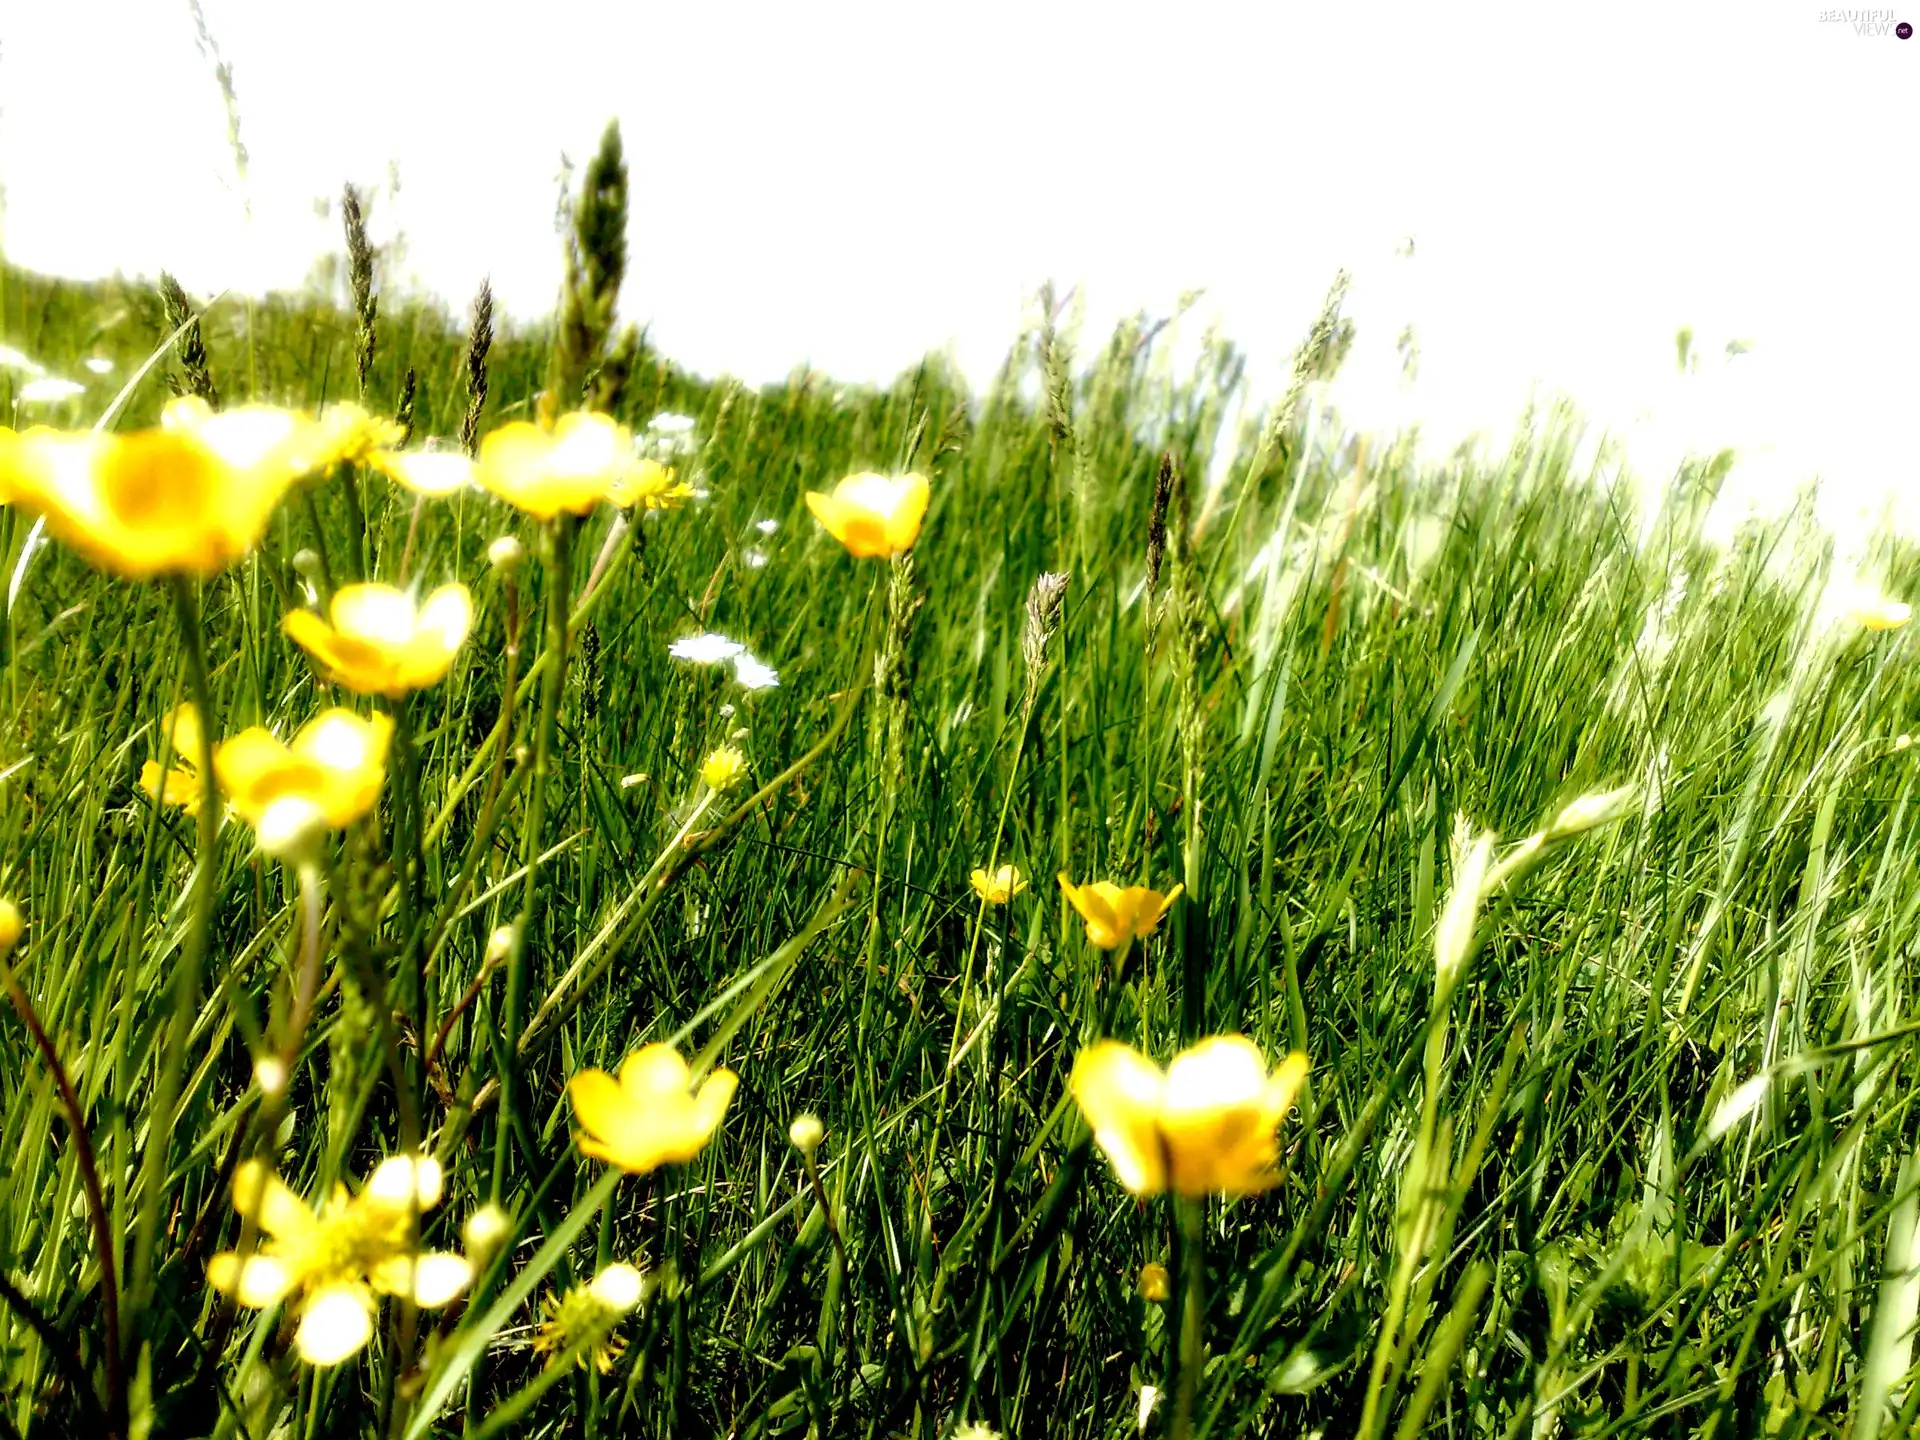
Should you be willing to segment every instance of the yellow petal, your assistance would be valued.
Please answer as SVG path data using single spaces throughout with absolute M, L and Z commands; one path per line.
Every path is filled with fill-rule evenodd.
M 409 1210 L 428 1210 L 438 1205 L 443 1193 L 443 1171 L 440 1162 L 431 1156 L 396 1155 L 383 1160 L 370 1177 L 364 1192 L 369 1199 L 390 1207 Z
M 1102 1041 L 1077 1055 L 1070 1079 L 1070 1091 L 1125 1189 L 1139 1196 L 1157 1194 L 1166 1186 L 1166 1162 L 1157 1122 L 1166 1077 L 1157 1066 L 1129 1046 L 1115 1041 Z
M 216 1289 L 234 1298 L 238 1304 L 252 1308 L 263 1308 L 283 1298 L 294 1287 L 295 1277 L 285 1262 L 276 1256 L 256 1253 L 242 1261 L 236 1252 L 221 1252 L 210 1258 L 207 1269 L 208 1281 Z
M 630 1110 L 630 1105 L 621 1087 L 612 1075 L 600 1069 L 588 1069 L 573 1076 L 568 1085 L 568 1091 L 578 1125 L 592 1136 L 602 1138 L 609 1137 L 617 1133 Z
M 388 686 L 392 666 L 378 648 L 338 633 L 316 614 L 306 610 L 288 612 L 282 619 L 282 631 L 309 654 L 322 678 L 361 694 L 383 694 Z
M 899 494 L 885 526 L 886 541 L 893 552 L 903 551 L 915 546 L 929 501 L 930 491 L 926 476 L 911 474 L 902 478 Z
M 410 491 L 431 498 L 442 498 L 456 493 L 473 485 L 474 467 L 470 458 L 462 452 L 416 451 L 408 452 L 376 451 L 369 457 L 371 464 Z
M 340 1363 L 357 1353 L 371 1338 L 374 1303 L 371 1293 L 363 1286 L 356 1284 L 334 1284 L 315 1290 L 306 1302 L 295 1338 L 295 1346 L 301 1357 L 312 1364 L 324 1366 Z
M 1076 887 L 1069 882 L 1064 871 L 1057 877 L 1064 893 L 1086 922 L 1089 941 L 1099 948 L 1110 949 L 1118 947 L 1126 937 L 1122 930 L 1112 902 L 1120 893 L 1116 887 L 1106 882 L 1091 883 Z
M 415 1304 L 429 1308 L 438 1308 L 450 1303 L 471 1283 L 473 1270 L 467 1259 L 459 1255 L 445 1252 L 427 1252 L 419 1254 L 397 1254 L 383 1258 L 370 1270 L 369 1279 L 374 1289 L 385 1294 L 410 1297 Z
M 454 657 L 470 631 L 474 615 L 470 592 L 463 584 L 453 583 L 435 590 L 420 609 L 415 632 L 398 657 L 395 680 L 409 691 L 438 683 L 450 669 Z
M 161 732 L 170 734 L 172 751 L 179 761 L 189 766 L 200 763 L 204 739 L 197 706 L 191 702 L 182 702 L 161 721 Z
M 1277 1112 L 1263 1055 L 1252 1042 L 1241 1036 L 1216 1036 L 1203 1041 L 1177 1055 L 1169 1067 L 1159 1121 L 1170 1158 L 1174 1189 L 1191 1197 L 1213 1193 L 1240 1194 L 1265 1189 L 1275 1181 Z
M 416 626 L 417 612 L 413 598 L 405 592 L 382 583 L 369 582 L 344 586 L 335 592 L 329 610 L 334 629 L 344 635 L 385 647 L 400 645 L 411 639 Z
M 644 1099 L 685 1090 L 689 1072 L 685 1061 L 672 1046 L 656 1041 L 628 1055 L 622 1064 L 619 1076 L 620 1087 L 630 1099 Z
M 259 1160 L 247 1160 L 237 1167 L 232 1182 L 232 1196 L 236 1211 L 244 1217 L 252 1218 L 260 1230 L 278 1239 L 297 1238 L 312 1230 L 315 1220 L 310 1208 Z

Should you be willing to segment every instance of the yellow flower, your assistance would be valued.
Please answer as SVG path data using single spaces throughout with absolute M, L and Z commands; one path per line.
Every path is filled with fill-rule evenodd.
M 531 1342 L 535 1352 L 550 1355 L 562 1361 L 570 1356 L 583 1368 L 590 1360 L 601 1374 L 608 1373 L 626 1348 L 623 1338 L 613 1333 L 613 1324 L 639 1304 L 648 1287 L 646 1277 L 632 1265 L 616 1262 L 604 1267 L 589 1284 L 573 1286 L 562 1298 L 550 1294 L 542 1304 L 546 1317 Z
M 632 463 L 632 432 L 603 413 L 582 411 L 561 415 L 550 429 L 528 421 L 511 422 L 492 431 L 483 439 L 474 473 L 475 482 L 521 510 L 540 519 L 550 519 L 562 512 L 585 515 L 625 476 Z
M 1139 1196 L 1155 1195 L 1169 1187 L 1187 1197 L 1258 1192 L 1277 1182 L 1277 1125 L 1293 1103 L 1309 1067 L 1304 1054 L 1290 1053 L 1270 1075 L 1259 1049 L 1242 1036 L 1213 1036 L 1176 1055 L 1166 1072 L 1126 1044 L 1105 1040 L 1078 1054 L 1070 1079 L 1070 1091 L 1124 1188 Z
M 692 486 L 676 479 L 675 471 L 650 458 L 644 458 L 630 466 L 624 475 L 609 487 L 607 498 L 615 505 L 624 509 L 637 505 L 648 510 L 673 508 L 693 494 Z
M 989 904 L 1005 904 L 1015 895 L 1028 888 L 1028 883 L 1015 866 L 1006 863 L 990 873 L 983 868 L 975 868 L 970 875 L 971 886 L 978 897 Z
M 211 576 L 253 547 L 286 489 L 303 472 L 302 419 L 294 413 L 260 405 L 217 414 L 177 401 L 167 407 L 160 428 L 122 434 L 61 432 L 37 426 L 0 451 L 0 493 L 12 491 L 22 503 L 44 515 L 48 530 L 99 567 L 136 580 L 164 574 Z
M 1151 935 L 1175 898 L 1182 893 L 1184 886 L 1180 883 L 1164 895 L 1148 887 L 1136 886 L 1122 888 L 1109 882 L 1091 882 L 1075 887 L 1064 872 L 1060 872 L 1058 880 L 1069 901 L 1085 920 L 1089 942 L 1100 948 L 1111 949 Z
M 323 712 L 299 731 L 289 746 L 262 727 L 251 727 L 214 748 L 215 776 L 235 812 L 254 826 L 267 848 L 281 852 L 270 840 L 287 836 L 286 850 L 298 849 L 302 839 L 319 830 L 343 828 L 373 810 L 384 779 L 384 763 L 393 724 L 384 714 L 365 719 L 341 707 Z
M 1869 631 L 1880 631 L 1896 629 L 1908 623 L 1912 613 L 1910 605 L 1874 591 L 1862 591 L 1851 606 L 1851 613 L 1858 624 Z
M 338 402 L 327 407 L 316 422 L 309 444 L 309 470 L 324 472 L 344 463 L 366 463 L 374 453 L 401 443 L 406 429 L 396 421 L 375 417 L 359 405 L 351 402 Z
M 685 1060 L 669 1045 L 655 1042 L 627 1056 L 616 1079 L 598 1068 L 584 1071 L 572 1078 L 568 1089 L 581 1130 L 578 1142 L 582 1152 L 634 1174 L 645 1174 L 666 1163 L 685 1163 L 698 1156 L 718 1128 L 736 1087 L 737 1077 L 725 1068 L 713 1070 L 695 1091 Z
M 917 472 L 896 478 L 863 472 L 843 479 L 830 494 L 807 491 L 804 500 L 820 524 L 856 558 L 891 557 L 915 545 L 929 498 L 928 479 Z
M 1141 1266 L 1138 1277 L 1138 1290 L 1142 1298 L 1150 1303 L 1163 1303 L 1170 1297 L 1171 1291 L 1170 1277 L 1165 1267 L 1157 1262 L 1147 1262 Z
M 317 1209 L 310 1208 L 259 1161 L 245 1161 L 235 1173 L 232 1190 L 235 1209 L 258 1228 L 260 1239 L 253 1253 L 221 1252 L 208 1261 L 208 1282 L 244 1306 L 260 1309 L 293 1295 L 298 1324 L 294 1345 L 303 1358 L 316 1365 L 338 1364 L 359 1351 L 371 1337 L 378 1295 L 407 1296 L 417 1305 L 434 1309 L 452 1302 L 472 1281 L 472 1264 L 460 1255 L 417 1248 L 418 1215 L 437 1206 L 442 1194 L 442 1167 L 430 1157 L 394 1156 L 381 1163 L 358 1196 L 339 1184 Z
M 0 958 L 10 953 L 17 943 L 24 928 L 24 922 L 16 904 L 10 899 L 0 897 Z
M 202 733 L 197 706 L 186 701 L 168 713 L 161 723 L 161 734 L 171 734 L 171 763 L 164 773 L 156 760 L 144 762 L 139 778 L 140 787 L 161 804 L 181 807 L 190 816 L 197 815 L 205 791 L 198 767 L 202 744 Z
M 288 612 L 282 623 L 283 631 L 307 652 L 322 677 L 358 693 L 397 699 L 442 680 L 472 626 L 473 608 L 469 591 L 459 582 L 442 586 L 418 606 L 411 594 L 377 582 L 345 586 L 334 593 L 330 606 L 331 624 L 310 610 Z
M 368 463 L 408 490 L 430 498 L 445 498 L 473 485 L 474 463 L 464 452 L 431 450 L 397 451 L 382 449 L 368 454 Z
M 700 773 L 702 780 L 715 791 L 725 791 L 736 783 L 746 771 L 746 759 L 740 750 L 732 746 L 723 746 L 713 751 L 703 763 Z

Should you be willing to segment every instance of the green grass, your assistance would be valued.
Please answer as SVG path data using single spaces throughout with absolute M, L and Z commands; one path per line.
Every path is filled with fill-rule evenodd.
M 490 828 L 491 731 L 541 646 L 542 568 L 521 572 L 522 654 L 507 659 L 508 601 L 486 546 L 537 529 L 478 494 L 423 511 L 409 575 L 471 584 L 481 616 L 453 675 L 410 707 L 428 820 L 419 903 L 433 918 L 425 1013 L 443 1018 L 475 988 L 424 1083 L 413 1013 L 388 1020 L 370 987 L 409 994 L 389 891 L 403 787 L 331 857 L 321 994 L 281 1118 L 261 1103 L 249 1039 L 285 1025 L 299 945 L 294 881 L 234 822 L 220 832 L 205 983 L 196 988 L 172 1146 L 143 1172 L 188 931 L 195 828 L 134 784 L 188 672 L 167 588 L 106 580 L 55 545 L 35 561 L 6 626 L 0 885 L 30 920 L 9 964 L 73 1087 L 98 1164 L 106 1223 L 92 1223 L 54 1072 L 12 1011 L 0 1025 L 0 1435 L 98 1435 L 112 1404 L 100 1234 L 122 1295 L 122 1369 L 136 1428 L 154 1436 L 476 1435 L 496 1413 L 513 1435 L 947 1436 L 963 1420 L 1019 1436 L 1132 1436 L 1143 1382 L 1164 1392 L 1147 1431 L 1173 1434 L 1187 1263 L 1205 1247 L 1195 1434 L 1862 1436 L 1914 1424 L 1910 1322 L 1916 1188 L 1911 956 L 1919 903 L 1910 635 L 1815 623 L 1833 556 L 1798 519 L 1711 548 L 1700 531 L 1724 465 L 1679 474 L 1650 518 L 1574 469 L 1577 422 L 1538 414 L 1500 457 L 1418 470 L 1409 446 L 1309 444 L 1303 406 L 1224 434 L 1239 359 L 1223 345 L 1187 380 L 1140 325 L 1078 358 L 1061 335 L 1029 337 L 982 396 L 932 363 L 880 391 L 803 378 L 760 391 L 689 377 L 643 347 L 619 405 L 623 419 L 694 413 L 701 502 L 640 522 L 571 642 L 544 781 L 534 776 L 536 687 L 521 698 Z M 337 1370 L 305 1367 L 277 1313 L 235 1310 L 205 1284 L 206 1257 L 239 1241 L 226 1183 L 242 1154 L 270 1155 L 301 1194 L 365 1173 L 417 1124 L 448 1166 L 429 1241 L 456 1249 L 463 1217 L 497 1194 L 518 1234 L 464 1310 L 384 1313 L 372 1347 Z M 1276 1190 L 1206 1209 L 1190 1233 L 1169 1201 L 1128 1197 L 1064 1097 L 1074 1051 L 1108 1033 L 1158 1056 L 1222 1030 L 1313 1061 Z M 200 589 L 217 735 L 264 723 L 286 734 L 330 701 L 277 623 L 301 592 L 301 548 L 355 570 L 346 479 L 281 512 L 258 552 Z M 741 1086 L 717 1140 L 694 1163 L 616 1182 L 574 1149 L 566 1076 L 669 1036 L 737 1071 Z M 315 302 L 224 299 L 205 321 L 221 395 L 309 405 L 354 394 L 355 318 Z M 163 336 L 157 298 L 7 272 L 0 337 L 66 374 L 91 352 L 120 362 L 68 417 L 89 424 Z M 1456 814 L 1519 844 L 1579 794 L 1639 785 L 1625 819 L 1547 844 L 1535 868 L 1488 903 L 1471 966 L 1437 1002 L 1432 928 L 1452 882 Z M 528 1344 L 542 1298 L 627 1257 L 659 1278 L 611 1372 L 546 1371 Z M 811 521 L 801 496 L 861 467 L 930 473 L 934 499 L 910 567 L 852 560 Z M 382 314 L 367 403 L 390 410 L 414 368 L 419 435 L 459 432 L 464 336 L 424 307 Z M 557 996 L 507 1108 L 469 1109 L 512 1028 L 507 974 L 482 969 L 487 936 L 516 915 L 535 784 L 545 806 L 522 1017 Z M 1051 877 L 1187 884 L 1169 921 L 1115 982 Z M 644 880 L 698 800 L 701 757 L 739 731 L 755 790 L 812 757 L 652 888 Z M 541 329 L 496 344 L 486 426 L 528 411 L 551 341 Z M 702 628 L 743 639 L 781 678 L 753 696 L 665 651 Z M 1042 570 L 1070 572 L 1064 619 L 1025 714 L 1024 599 Z M 1151 650 L 1142 575 L 1161 455 L 1185 477 Z M 365 475 L 367 573 L 397 574 L 411 500 Z M 983 924 L 966 879 L 996 838 L 1033 887 Z M 823 1116 L 822 1212 L 786 1132 L 801 1111 Z M 1707 1121 L 1736 1086 L 1766 1074 L 1765 1098 L 1716 1138 Z M 165 396 L 163 359 L 118 422 L 150 423 Z M 612 521 L 603 511 L 576 536 L 575 594 Z M 150 1295 L 135 1290 L 140 1214 L 158 1220 Z M 1337 364 L 1336 324 L 1302 347 L 1303 381 Z M 1136 1277 L 1153 1260 L 1177 1277 L 1167 1304 L 1142 1302 Z M 0 510 L 10 574 L 29 519 Z M 1217 496 L 1200 490 L 1217 446 L 1232 452 Z

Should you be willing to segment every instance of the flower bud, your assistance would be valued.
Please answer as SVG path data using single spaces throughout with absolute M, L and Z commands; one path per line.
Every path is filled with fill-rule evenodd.
M 1151 1303 L 1163 1303 L 1169 1299 L 1171 1292 L 1170 1277 L 1165 1267 L 1157 1262 L 1148 1262 L 1141 1267 L 1138 1278 L 1138 1287 L 1141 1298 Z
M 510 956 L 517 939 L 517 923 L 499 925 L 491 934 L 486 947 L 484 963 L 490 966 L 501 963 Z
M 824 1125 L 818 1116 L 809 1112 L 797 1116 L 791 1123 L 789 1131 L 790 1143 L 804 1155 L 810 1157 L 818 1148 L 824 1137 Z
M 477 1267 L 485 1265 L 506 1241 L 512 1230 L 512 1218 L 500 1205 L 490 1203 L 473 1212 L 465 1222 L 462 1232 L 464 1245 L 469 1258 Z
M 594 1298 L 609 1308 L 622 1313 L 632 1310 L 642 1299 L 645 1287 L 644 1278 L 639 1270 L 628 1264 L 617 1262 L 604 1267 L 595 1277 L 588 1287 Z
M 495 571 L 504 577 L 518 570 L 525 560 L 525 547 L 517 537 L 507 534 L 492 542 L 488 550 L 489 561 Z
M 318 578 L 321 573 L 320 556 L 311 548 L 301 548 L 291 558 L 291 567 L 303 577 L 310 580 Z
M 275 1097 L 284 1092 L 289 1077 L 285 1063 L 275 1055 L 263 1055 L 256 1059 L 253 1069 L 254 1078 L 263 1096 Z

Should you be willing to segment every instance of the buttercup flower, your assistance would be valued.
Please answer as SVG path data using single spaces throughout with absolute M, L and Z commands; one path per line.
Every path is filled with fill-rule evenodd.
M 312 1364 L 331 1365 L 352 1357 L 371 1339 L 379 1295 L 409 1296 L 415 1304 L 434 1309 L 452 1302 L 472 1280 L 472 1265 L 460 1254 L 422 1251 L 417 1246 L 418 1215 L 437 1206 L 442 1194 L 442 1167 L 430 1157 L 394 1156 L 381 1163 L 358 1196 L 339 1184 L 317 1209 L 310 1208 L 259 1161 L 245 1161 L 234 1174 L 232 1193 L 236 1210 L 257 1227 L 261 1240 L 254 1253 L 221 1252 L 208 1261 L 208 1282 L 246 1307 L 262 1308 L 291 1296 L 299 1321 L 294 1344 L 301 1356 Z
M 843 479 L 830 494 L 807 491 L 805 501 L 820 524 L 856 558 L 890 557 L 911 548 L 916 542 L 930 495 L 927 478 L 916 473 L 895 478 L 864 472 Z
M 685 1060 L 669 1045 L 655 1042 L 627 1056 L 617 1078 L 597 1069 L 584 1070 L 569 1082 L 569 1092 L 581 1131 L 577 1141 L 583 1154 L 604 1160 L 632 1174 L 645 1174 L 666 1163 L 685 1163 L 698 1156 L 718 1128 L 737 1085 L 737 1076 L 725 1068 L 713 1070 L 695 1091 Z
M 310 470 L 324 472 L 346 463 L 364 463 L 377 451 L 384 451 L 401 442 L 406 430 L 398 422 L 372 415 L 361 406 L 351 402 L 339 402 L 328 406 L 320 415 L 313 428 Z
M 298 831 L 303 821 L 308 829 L 343 828 L 373 810 L 384 779 L 384 764 L 393 722 L 382 714 L 365 719 L 344 708 L 333 708 L 307 723 L 288 746 L 263 727 L 251 727 L 214 748 L 215 775 L 233 810 L 260 831 L 273 812 L 269 830 L 277 835 Z
M 190 397 L 170 403 L 159 428 L 126 433 L 64 432 L 36 426 L 0 449 L 0 490 L 45 516 L 47 529 L 99 567 L 136 580 L 164 574 L 211 576 L 253 547 L 284 492 L 305 469 L 304 419 L 268 406 L 249 406 L 215 415 Z
M 1027 888 L 1028 883 L 1015 866 L 1006 863 L 990 873 L 983 868 L 975 868 L 970 875 L 971 886 L 978 897 L 990 904 L 1005 904 L 1014 896 Z
M 10 953 L 19 940 L 24 928 L 24 923 L 16 904 L 10 899 L 0 897 L 0 958 Z
M 1277 1125 L 1293 1103 L 1309 1067 L 1305 1055 L 1291 1052 L 1270 1075 L 1259 1049 L 1242 1036 L 1213 1036 L 1176 1055 L 1166 1072 L 1126 1044 L 1105 1040 L 1078 1054 L 1070 1080 L 1071 1093 L 1123 1186 L 1134 1195 L 1151 1196 L 1169 1188 L 1187 1197 L 1254 1193 L 1277 1183 Z
M 724 791 L 736 783 L 746 771 L 746 757 L 737 747 L 723 746 L 713 751 L 703 763 L 700 773 L 702 780 L 715 791 Z
M 647 1278 L 631 1264 L 616 1262 L 605 1266 L 589 1283 L 572 1287 L 564 1297 L 549 1295 L 542 1305 L 546 1316 L 531 1342 L 535 1352 L 555 1357 L 560 1362 L 571 1356 L 582 1367 L 590 1361 L 601 1374 L 609 1373 L 626 1348 L 623 1338 L 613 1333 L 614 1324 L 638 1305 L 647 1291 Z
M 163 772 L 158 760 L 147 760 L 142 767 L 138 782 L 145 792 L 164 805 L 181 807 L 190 816 L 197 815 L 205 789 L 198 768 L 203 738 L 197 706 L 186 701 L 168 713 L 161 723 L 161 735 L 171 735 L 171 757 L 169 767 Z
M 1878 592 L 1862 591 L 1852 602 L 1850 612 L 1857 623 L 1867 630 L 1876 631 L 1895 629 L 1907 624 L 1912 614 L 1910 605 Z
M 474 462 L 462 451 L 417 450 L 401 451 L 382 449 L 371 452 L 367 458 L 369 464 L 406 489 L 428 498 L 443 498 L 471 487 L 474 482 Z
M 637 506 L 646 510 L 673 508 L 694 493 L 691 486 L 677 479 L 673 470 L 650 458 L 643 458 L 630 466 L 625 473 L 608 488 L 607 497 L 611 503 L 623 509 Z
M 1064 872 L 1060 872 L 1058 880 L 1069 901 L 1085 920 L 1089 942 L 1100 948 L 1115 949 L 1135 939 L 1142 939 L 1152 934 L 1175 898 L 1182 893 L 1184 886 L 1179 884 L 1165 894 L 1143 886 L 1120 887 L 1108 882 L 1091 882 L 1075 887 Z
M 579 410 L 560 416 L 550 430 L 534 422 L 516 421 L 495 429 L 483 439 L 474 473 L 475 482 L 521 510 L 540 519 L 550 519 L 560 513 L 587 514 L 632 467 L 632 438 L 629 429 L 603 414 Z
M 331 625 L 309 609 L 289 612 L 282 621 L 282 630 L 308 653 L 322 677 L 360 694 L 377 694 L 395 700 L 443 679 L 474 620 L 470 592 L 459 582 L 442 586 L 418 606 L 411 594 L 381 583 L 347 585 L 334 593 L 330 607 Z

